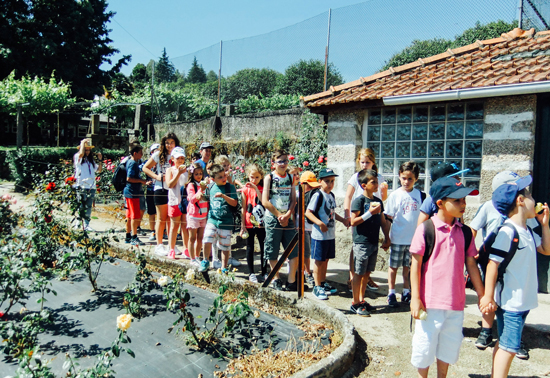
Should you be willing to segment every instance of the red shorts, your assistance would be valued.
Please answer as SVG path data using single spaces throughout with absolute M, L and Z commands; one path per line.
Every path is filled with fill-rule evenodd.
M 182 215 L 178 205 L 173 205 L 175 206 L 168 206 L 168 215 L 170 218 L 175 217 L 181 217 Z
M 126 217 L 129 219 L 140 219 L 141 217 L 140 204 L 140 199 L 138 198 L 125 198 L 126 202 Z

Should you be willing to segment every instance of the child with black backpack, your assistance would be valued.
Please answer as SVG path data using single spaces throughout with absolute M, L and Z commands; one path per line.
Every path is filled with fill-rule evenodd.
M 542 205 L 542 214 L 537 215 L 535 202 L 528 188 L 532 181 L 532 176 L 525 176 L 511 183 L 501 185 L 493 192 L 492 199 L 493 204 L 497 211 L 508 218 L 499 230 L 492 244 L 486 270 L 485 287 L 485 294 L 480 302 L 480 307 L 484 313 L 493 312 L 496 308 L 497 327 L 499 339 L 494 349 L 492 374 L 493 378 L 507 377 L 513 358 L 521 346 L 521 337 L 527 314 L 538 305 L 537 290 L 538 286 L 537 279 L 536 252 L 546 255 L 550 255 L 550 233 L 548 204 Z M 527 219 L 536 217 L 541 225 L 542 237 L 540 237 L 527 226 Z M 498 268 L 506 263 L 505 270 Z
M 208 207 L 208 203 L 204 197 L 207 185 L 203 180 L 203 167 L 198 163 L 193 163 L 189 170 L 190 172 L 189 179 L 186 185 L 187 219 L 187 228 L 189 232 L 189 236 L 188 249 L 191 261 L 191 265 L 199 267 L 200 263 L 198 259 L 202 248 L 202 240 L 207 221 Z
M 466 195 L 478 195 L 477 189 L 467 188 L 461 183 L 450 177 L 446 177 L 436 180 L 430 189 L 430 195 L 439 209 L 437 214 L 417 227 L 410 246 L 410 252 L 412 257 L 411 270 L 411 314 L 416 320 L 412 346 L 411 364 L 417 368 L 419 377 L 427 377 L 430 365 L 437 359 L 437 377 L 446 377 L 449 364 L 454 364 L 458 359 L 463 337 L 462 330 L 466 297 L 463 272 L 465 264 L 479 298 L 483 296 L 483 286 L 475 258 L 477 252 L 470 228 L 457 220 L 463 216 L 466 206 Z

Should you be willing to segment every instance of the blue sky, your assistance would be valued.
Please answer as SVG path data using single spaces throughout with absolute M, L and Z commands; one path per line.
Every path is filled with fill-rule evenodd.
M 170 58 L 180 71 L 187 71 L 194 56 L 205 69 L 217 71 L 219 62 L 219 41 L 223 40 L 222 76 L 228 76 L 239 69 L 250 67 L 268 67 L 283 72 L 287 66 L 300 59 L 324 59 L 327 29 L 328 9 L 332 8 L 330 59 L 348 81 L 375 73 L 391 55 L 411 43 L 412 39 L 450 38 L 479 21 L 483 23 L 503 19 L 509 22 L 517 18 L 517 0 L 371 0 L 359 3 L 355 0 L 282 0 L 270 2 L 264 0 L 202 1 L 174 1 L 112 0 L 108 8 L 116 13 L 110 24 L 112 44 L 123 53 L 132 55 L 132 62 L 122 70 L 127 75 L 136 63 L 146 63 L 151 59 L 157 60 L 165 46 Z

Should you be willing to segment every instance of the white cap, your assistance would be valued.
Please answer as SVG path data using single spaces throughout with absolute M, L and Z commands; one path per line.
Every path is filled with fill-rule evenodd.
M 521 178 L 517 173 L 510 171 L 502 171 L 495 176 L 492 181 L 492 190 L 493 192 L 499 187 L 504 184 L 511 183 L 516 181 Z
M 176 147 L 172 150 L 171 155 L 172 157 L 176 159 L 179 157 L 186 157 L 185 151 L 183 148 L 179 147 Z
M 160 144 L 156 143 L 154 144 L 150 147 L 150 151 L 151 153 L 156 150 L 160 148 Z

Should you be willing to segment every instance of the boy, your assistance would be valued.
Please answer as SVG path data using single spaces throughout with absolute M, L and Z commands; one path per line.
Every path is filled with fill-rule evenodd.
M 500 229 L 493 244 L 486 271 L 485 288 L 485 294 L 480 302 L 480 307 L 485 314 L 496 310 L 498 340 L 493 352 L 493 363 L 492 374 L 494 378 L 507 377 L 514 356 L 521 347 L 521 336 L 526 318 L 530 310 L 538 307 L 537 294 L 537 280 L 536 251 L 545 255 L 550 255 L 550 242 L 549 215 L 548 204 L 543 205 L 543 214 L 537 215 L 535 211 L 535 202 L 528 188 L 532 181 L 531 176 L 525 176 L 511 183 L 501 185 L 493 192 L 492 199 L 493 204 L 499 213 L 509 218 L 504 223 L 513 227 L 504 227 Z M 499 264 L 503 262 L 510 249 L 514 236 L 514 228 L 519 236 L 518 245 L 514 256 L 507 266 L 502 282 L 497 282 Z M 541 224 L 542 238 L 532 232 L 527 224 L 527 220 L 536 217 Z
M 385 238 L 382 248 L 387 250 L 390 244 L 389 231 L 389 224 L 384 216 L 382 216 L 384 208 L 381 200 L 373 195 L 378 189 L 378 176 L 377 172 L 371 169 L 365 169 L 360 171 L 357 177 L 359 184 L 363 190 L 363 194 L 352 202 L 350 210 L 351 212 L 351 221 L 353 237 L 353 257 L 352 284 L 353 300 L 350 308 L 352 312 L 362 316 L 370 316 L 370 311 L 375 309 L 364 300 L 364 295 L 370 274 L 375 268 L 378 252 L 378 245 L 380 228 L 382 228 Z
M 209 204 L 210 208 L 208 213 L 207 224 L 205 228 L 203 240 L 204 258 L 201 262 L 199 272 L 206 272 L 209 268 L 209 260 L 213 243 L 217 238 L 217 247 L 222 253 L 222 270 L 227 272 L 228 260 L 231 247 L 231 237 L 233 226 L 233 217 L 232 212 L 229 206 L 236 207 L 238 203 L 236 188 L 231 184 L 227 183 L 227 178 L 224 170 L 222 166 L 215 164 L 211 167 L 213 182 L 209 187 L 206 194 L 209 200 Z
M 305 214 L 308 219 L 314 224 L 311 234 L 311 257 L 314 261 L 314 274 L 315 286 L 313 292 L 314 296 L 320 300 L 327 300 L 329 294 L 334 294 L 338 291 L 326 282 L 326 276 L 328 260 L 335 258 L 335 219 L 342 223 L 346 222 L 344 218 L 335 213 L 336 204 L 334 196 L 331 192 L 334 187 L 335 179 L 338 175 L 330 168 L 323 168 L 319 174 L 319 178 L 321 185 L 321 189 L 312 195 Z M 319 201 L 322 201 L 320 206 L 318 206 Z M 315 209 L 319 209 L 317 213 Z
M 262 197 L 262 203 L 266 211 L 264 220 L 266 232 L 265 247 L 264 249 L 265 259 L 269 261 L 271 269 L 274 269 L 278 259 L 280 244 L 285 248 L 289 245 L 296 233 L 294 223 L 291 218 L 296 201 L 295 192 L 292 175 L 286 171 L 289 162 L 287 153 L 281 150 L 275 150 L 272 154 L 271 159 L 272 163 L 275 167 L 275 170 L 265 176 Z M 297 291 L 296 277 L 297 263 L 298 263 L 296 246 L 288 256 L 289 264 L 289 271 L 286 290 Z M 278 271 L 275 278 L 272 283 L 272 287 L 278 290 L 285 290 L 279 277 Z
M 439 209 L 436 215 L 416 228 L 410 249 L 412 257 L 411 274 L 412 297 L 410 307 L 412 316 L 417 319 L 412 344 L 411 364 L 417 368 L 419 377 L 427 377 L 430 365 L 437 359 L 437 377 L 446 377 L 449 364 L 457 363 L 463 337 L 462 330 L 466 297 L 463 272 L 465 264 L 479 298 L 483 297 L 483 287 L 475 258 L 477 253 L 473 237 L 467 247 L 465 234 L 470 230 L 456 219 L 463 216 L 466 206 L 465 196 L 479 194 L 476 189 L 467 188 L 453 178 L 446 177 L 436 180 L 429 193 Z M 427 223 L 431 221 L 434 232 L 432 250 L 426 250 L 426 227 L 431 226 Z M 422 312 L 427 312 L 426 320 L 420 320 Z M 423 263 L 425 253 L 429 259 Z
M 399 169 L 399 179 L 401 184 L 400 188 L 392 192 L 388 198 L 385 213 L 386 217 L 392 222 L 390 234 L 391 244 L 388 273 L 389 292 L 387 300 L 389 307 L 398 307 L 395 291 L 395 285 L 398 268 L 403 267 L 403 289 L 401 300 L 404 303 L 409 303 L 411 298 L 410 289 L 409 278 L 410 256 L 409 249 L 415 230 L 420 212 L 420 207 L 422 203 L 422 194 L 419 190 L 414 188 L 414 184 L 418 180 L 419 172 L 419 167 L 413 160 L 402 164 Z
M 315 282 L 312 274 L 310 266 L 311 250 L 311 238 L 312 226 L 309 222 L 305 221 L 304 234 L 304 275 L 306 280 L 308 284 L 315 286 Z M 309 192 L 322 185 L 318 182 L 314 173 L 310 171 L 306 171 L 302 173 L 300 179 L 300 183 L 304 185 L 304 195 Z
M 136 246 L 145 245 L 138 239 L 137 232 L 138 226 L 141 220 L 140 201 L 143 195 L 142 185 L 149 183 L 145 180 L 140 178 L 140 169 L 139 164 L 143 154 L 143 148 L 141 145 L 135 144 L 130 151 L 131 157 L 126 165 L 127 175 L 127 183 L 123 191 L 126 203 L 127 231 L 126 236 L 126 240 L 130 239 L 130 244 Z M 132 234 L 130 236 L 130 230 Z

